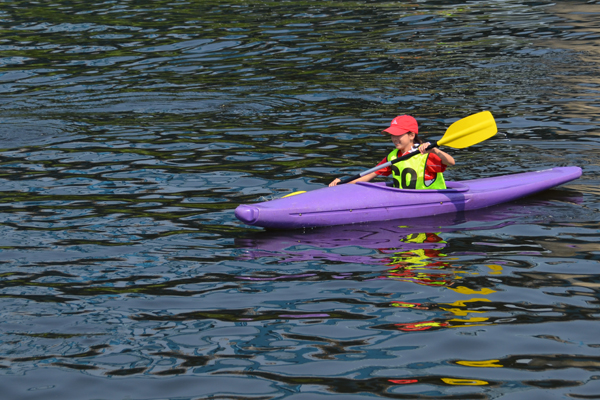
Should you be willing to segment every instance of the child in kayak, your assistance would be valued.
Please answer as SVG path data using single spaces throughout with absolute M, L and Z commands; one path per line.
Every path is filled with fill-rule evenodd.
M 414 117 L 407 115 L 395 117 L 388 128 L 381 132 L 389 134 L 396 149 L 389 153 L 378 165 L 385 163 L 408 153 L 418 151 L 420 154 L 377 171 L 363 176 L 349 183 L 366 182 L 371 180 L 378 175 L 385 176 L 392 175 L 394 187 L 406 189 L 446 189 L 443 173 L 447 166 L 456 165 L 453 157 L 436 147 L 428 151 L 429 142 L 423 143 L 418 134 L 418 124 Z M 339 183 L 341 179 L 337 178 L 328 185 L 333 187 Z

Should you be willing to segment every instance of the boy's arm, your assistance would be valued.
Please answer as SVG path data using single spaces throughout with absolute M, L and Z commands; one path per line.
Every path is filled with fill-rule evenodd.
M 439 157 L 444 165 L 449 166 L 453 166 L 455 165 L 455 161 L 453 157 L 441 150 L 437 148 L 435 148 L 431 151 Z
M 444 165 L 449 166 L 454 166 L 455 162 L 454 158 L 445 152 L 436 147 L 428 151 L 426 150 L 430 143 L 428 142 L 424 143 L 419 146 L 419 150 L 422 154 L 429 153 L 433 153 L 437 155 L 441 160 Z
M 359 182 L 367 182 L 371 180 L 378 175 L 376 174 L 378 173 L 374 172 L 363 176 L 348 183 L 352 183 L 351 184 Z M 341 180 L 337 178 L 329 184 L 330 188 L 332 186 L 336 186 Z

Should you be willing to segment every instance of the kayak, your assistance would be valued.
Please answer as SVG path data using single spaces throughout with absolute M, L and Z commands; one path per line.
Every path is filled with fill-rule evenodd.
M 452 181 L 446 182 L 447 189 L 439 190 L 417 190 L 393 188 L 390 183 L 381 182 L 377 183 L 361 182 L 354 184 L 346 184 L 323 188 L 251 205 L 242 204 L 236 208 L 235 214 L 238 219 L 248 225 L 277 229 L 294 229 L 353 224 L 380 221 L 429 217 L 443 214 L 464 212 L 488 207 L 508 202 L 546 190 L 576 179 L 583 175 L 580 167 L 571 166 L 507 175 L 456 182 Z

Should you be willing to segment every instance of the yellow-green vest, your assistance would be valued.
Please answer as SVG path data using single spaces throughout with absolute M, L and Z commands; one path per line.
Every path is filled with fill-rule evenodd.
M 425 175 L 425 171 L 429 154 L 419 154 L 408 159 L 392 165 L 393 186 L 397 188 L 408 189 L 446 189 L 445 181 L 442 173 L 437 173 L 435 179 L 426 183 L 424 179 Z M 398 158 L 398 149 L 394 149 L 387 157 L 387 161 L 391 161 Z

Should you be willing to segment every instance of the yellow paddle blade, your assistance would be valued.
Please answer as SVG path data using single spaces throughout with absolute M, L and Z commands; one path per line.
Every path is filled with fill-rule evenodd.
M 440 147 L 442 145 L 454 148 L 465 148 L 486 140 L 493 136 L 497 133 L 497 128 L 496 123 L 492 115 L 489 111 L 484 111 L 462 119 L 453 123 L 447 130 L 444 135 L 437 143 Z

